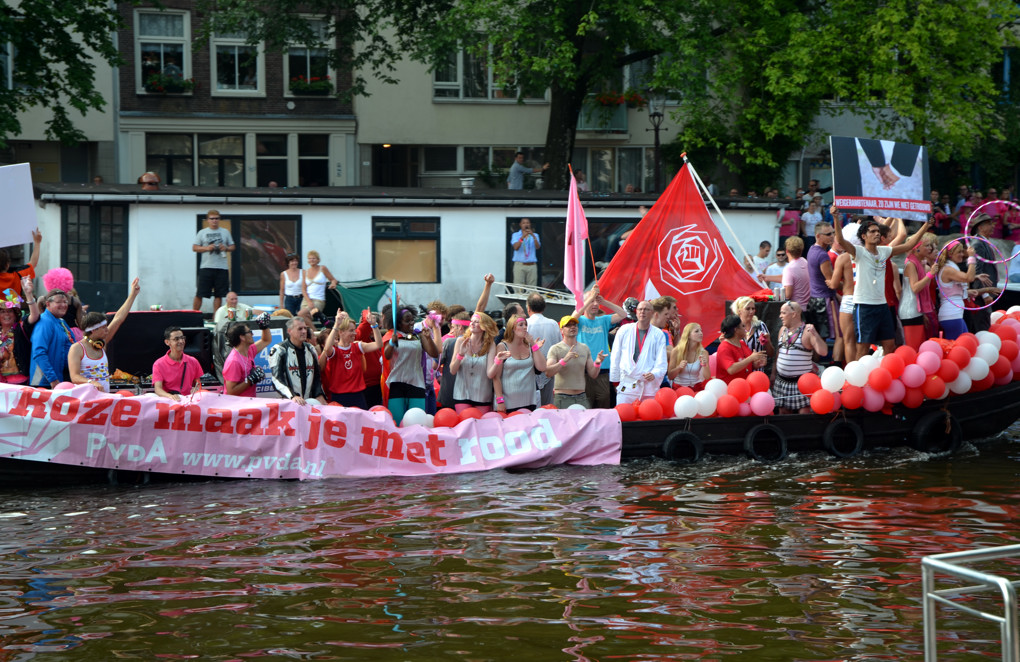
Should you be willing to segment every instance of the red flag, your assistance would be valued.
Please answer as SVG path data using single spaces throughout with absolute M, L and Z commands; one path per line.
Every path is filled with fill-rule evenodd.
M 725 302 L 760 290 L 761 286 L 744 269 L 723 240 L 702 198 L 686 163 L 646 216 L 640 221 L 624 244 L 616 254 L 599 280 L 600 292 L 607 300 L 621 304 L 630 295 L 644 301 L 667 295 L 674 297 L 683 323 L 696 322 L 701 323 L 707 341 L 715 336 L 726 313 Z
M 579 200 L 576 180 L 571 171 L 571 179 L 568 200 L 564 254 L 564 283 L 566 288 L 575 295 L 577 309 L 582 309 L 585 281 L 584 250 L 584 240 L 588 238 L 588 224 L 583 210 Z

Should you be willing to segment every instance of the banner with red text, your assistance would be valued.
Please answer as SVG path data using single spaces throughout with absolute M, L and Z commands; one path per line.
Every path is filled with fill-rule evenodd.
M 100 393 L 88 385 L 53 391 L 0 384 L 0 457 L 100 468 L 218 477 L 274 479 L 308 479 L 469 472 L 505 467 L 536 467 L 559 464 L 619 464 L 622 441 L 621 424 L 615 410 L 560 411 L 544 410 L 502 419 L 467 420 L 454 428 L 395 427 L 387 413 L 328 406 L 300 406 L 290 401 L 235 397 L 204 392 L 179 403 L 152 395 L 129 397 Z
M 931 212 L 928 156 L 925 146 L 869 138 L 830 136 L 830 146 L 832 161 L 834 204 L 843 211 L 920 221 L 924 221 Z

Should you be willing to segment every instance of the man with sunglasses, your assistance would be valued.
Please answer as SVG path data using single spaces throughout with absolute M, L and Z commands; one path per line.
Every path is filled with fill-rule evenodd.
M 886 264 L 892 256 L 907 253 L 914 249 L 930 226 L 930 218 L 923 223 L 918 231 L 901 244 L 883 246 L 881 225 L 869 217 L 861 220 L 857 233 L 862 246 L 856 246 L 843 236 L 841 216 L 834 208 L 835 240 L 851 257 L 855 263 L 854 318 L 856 329 L 857 355 L 847 360 L 858 359 L 867 354 L 872 343 L 880 343 L 887 355 L 895 349 L 895 327 L 885 293 Z
M 221 214 L 216 210 L 209 210 L 206 216 L 207 226 L 198 232 L 192 250 L 201 255 L 197 281 L 197 288 L 193 303 L 193 310 L 201 310 L 203 298 L 214 297 L 213 313 L 221 307 L 223 298 L 229 289 L 229 260 L 227 254 L 235 250 L 235 245 L 229 232 L 220 226 Z
M 826 283 L 832 276 L 833 270 L 829 252 L 834 240 L 834 230 L 831 224 L 823 222 L 815 225 L 815 243 L 809 248 L 807 258 L 810 287 L 810 296 L 806 312 L 806 320 L 813 325 L 823 339 L 831 340 L 838 331 L 838 308 L 834 291 Z

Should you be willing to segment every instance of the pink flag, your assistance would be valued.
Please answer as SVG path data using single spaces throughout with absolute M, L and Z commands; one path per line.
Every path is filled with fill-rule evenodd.
M 582 309 L 585 281 L 584 248 L 584 240 L 588 238 L 588 224 L 579 200 L 576 180 L 571 171 L 571 178 L 567 209 L 565 243 L 564 266 L 564 283 L 567 289 L 575 295 L 577 309 Z

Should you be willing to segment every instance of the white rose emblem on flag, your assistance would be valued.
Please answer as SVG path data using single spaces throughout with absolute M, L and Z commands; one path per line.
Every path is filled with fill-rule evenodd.
M 722 254 L 718 243 L 707 232 L 700 230 L 694 225 L 686 225 L 668 231 L 658 246 L 659 271 L 661 280 L 683 294 L 691 294 L 707 290 L 711 288 L 723 262 Z

